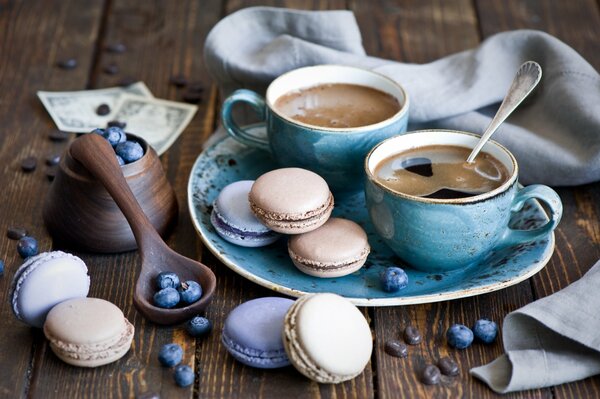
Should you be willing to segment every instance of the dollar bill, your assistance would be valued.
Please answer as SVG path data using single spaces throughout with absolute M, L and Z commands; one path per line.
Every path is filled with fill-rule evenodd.
M 93 90 L 59 92 L 43 91 L 38 91 L 37 94 L 46 109 L 59 129 L 66 132 L 85 133 L 99 127 L 105 127 L 108 121 L 115 120 L 116 108 L 124 94 L 134 95 L 139 97 L 152 99 L 153 95 L 143 82 L 139 82 L 125 87 L 117 87 Z M 96 111 L 101 104 L 107 104 L 111 112 L 105 115 L 98 115 Z

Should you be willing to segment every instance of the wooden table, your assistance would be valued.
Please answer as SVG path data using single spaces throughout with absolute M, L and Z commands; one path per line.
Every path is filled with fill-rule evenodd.
M 564 218 L 556 233 L 557 245 L 554 255 L 545 269 L 531 279 L 504 290 L 468 299 L 417 306 L 363 309 L 372 326 L 376 351 L 364 373 L 350 382 L 334 386 L 313 384 L 291 368 L 269 371 L 254 370 L 232 360 L 220 343 L 220 330 L 229 311 L 241 302 L 273 293 L 241 278 L 218 262 L 201 244 L 188 215 L 186 188 L 191 166 L 217 124 L 220 101 L 215 87 L 205 72 L 202 56 L 203 41 L 211 27 L 225 15 L 246 6 L 265 4 L 307 9 L 352 9 L 356 14 L 368 54 L 407 62 L 422 63 L 478 45 L 481 40 L 497 32 L 521 28 L 541 29 L 558 37 L 580 52 L 596 69 L 600 69 L 600 12 L 597 0 L 562 1 L 558 0 L 489 1 L 483 0 L 399 0 L 395 1 L 321 0 L 257 1 L 247 0 L 87 0 L 0 1 L 0 218 L 0 257 L 6 261 L 6 272 L 0 279 L 0 397 L 70 398 L 79 397 L 115 398 L 132 397 L 148 391 L 160 393 L 161 397 L 311 398 L 486 397 L 496 396 L 484 385 L 467 374 L 470 367 L 490 362 L 503 352 L 500 340 L 491 346 L 476 345 L 465 351 L 450 350 L 444 342 L 444 332 L 452 322 L 471 322 L 484 315 L 499 321 L 509 312 L 556 291 L 581 277 L 600 256 L 600 184 L 558 189 L 564 204 Z M 51 183 L 45 177 L 44 157 L 64 150 L 68 144 L 49 141 L 46 134 L 55 127 L 35 95 L 36 90 L 75 90 L 113 86 L 125 76 L 144 81 L 158 98 L 181 99 L 180 91 L 167 83 L 171 75 L 182 72 L 205 85 L 205 95 L 196 118 L 161 160 L 176 193 L 180 204 L 179 224 L 169 241 L 171 247 L 189 257 L 200 259 L 214 270 L 218 278 L 218 292 L 206 315 L 214 322 L 215 330 L 207 339 L 193 340 L 180 328 L 161 328 L 145 321 L 131 304 L 139 259 L 137 252 L 115 255 L 78 254 L 88 263 L 92 279 L 91 296 L 106 298 L 119 306 L 137 329 L 132 349 L 126 357 L 111 365 L 91 370 L 68 367 L 52 354 L 41 332 L 28 328 L 14 319 L 7 299 L 10 280 L 21 261 L 15 250 L 16 243 L 3 234 L 7 226 L 24 226 L 39 240 L 42 251 L 52 249 L 52 242 L 42 223 L 41 207 Z M 171 371 L 160 367 L 156 358 L 160 346 L 173 341 L 183 345 L 186 363 L 194 367 L 198 376 L 193 386 L 184 390 L 174 385 Z M 418 381 L 417 372 L 428 362 L 448 354 L 459 362 L 462 374 L 446 386 L 425 386 Z M 600 397 L 600 381 L 597 377 L 570 384 L 510 395 L 506 397 Z M 385 340 L 396 337 L 406 323 L 416 324 L 425 335 L 424 343 L 411 349 L 408 359 L 395 359 L 382 352 Z M 25 175 L 20 168 L 20 161 L 31 154 L 39 159 L 37 171 Z M 102 51 L 106 44 L 123 41 L 129 50 L 119 56 Z M 80 64 L 69 72 L 54 67 L 58 60 L 74 56 Z M 103 67 L 112 62 L 118 63 L 121 72 L 113 76 L 103 73 Z

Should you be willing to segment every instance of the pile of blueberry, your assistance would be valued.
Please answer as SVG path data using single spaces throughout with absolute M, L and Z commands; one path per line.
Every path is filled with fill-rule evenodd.
M 120 126 L 111 126 L 105 129 L 98 128 L 93 130 L 91 133 L 99 134 L 107 140 L 115 150 L 117 162 L 122 166 L 137 161 L 144 155 L 144 151 L 142 147 L 138 142 L 131 140 L 127 140 L 127 135 Z
M 191 367 L 186 365 L 179 365 L 183 359 L 183 350 L 181 346 L 174 343 L 163 345 L 160 351 L 158 357 L 159 362 L 165 367 L 176 367 L 173 375 L 177 385 L 181 387 L 186 387 L 194 383 L 194 373 Z
M 494 321 L 487 319 L 481 319 L 476 321 L 472 329 L 470 329 L 464 325 L 460 324 L 454 324 L 447 330 L 446 337 L 448 344 L 452 347 L 459 349 L 465 349 L 471 345 L 475 338 L 479 341 L 485 344 L 490 344 L 494 342 L 498 333 L 498 326 Z
M 162 272 L 156 276 L 156 286 L 158 291 L 154 295 L 153 300 L 155 306 L 168 309 L 173 308 L 179 305 L 184 307 L 198 301 L 202 295 L 202 288 L 198 282 L 190 280 L 181 282 L 177 274 L 175 272 Z

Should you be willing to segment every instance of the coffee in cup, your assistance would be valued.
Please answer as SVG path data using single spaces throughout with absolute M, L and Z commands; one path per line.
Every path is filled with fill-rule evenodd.
M 388 157 L 375 166 L 374 173 L 375 178 L 383 185 L 397 192 L 426 198 L 449 199 L 470 197 L 491 191 L 501 186 L 509 177 L 508 169 L 497 159 L 487 152 L 480 153 L 475 159 L 473 163 L 467 163 L 466 160 L 472 150 L 466 147 L 450 145 L 431 145 L 409 149 Z
M 352 128 L 375 124 L 390 118 L 400 110 L 401 106 L 397 99 L 389 94 L 371 87 L 353 84 L 333 83 L 335 84 L 322 84 L 306 88 L 294 90 L 278 98 L 274 105 L 275 109 L 293 120 L 307 124 L 321 127 L 338 128 Z

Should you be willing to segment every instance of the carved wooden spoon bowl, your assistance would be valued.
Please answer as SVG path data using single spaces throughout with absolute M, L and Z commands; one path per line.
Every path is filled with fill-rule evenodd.
M 191 318 L 204 310 L 211 300 L 216 287 L 216 278 L 213 272 L 206 266 L 201 263 L 185 257 L 177 253 L 167 246 L 144 213 L 123 176 L 121 169 L 116 159 L 114 151 L 108 141 L 96 134 L 87 134 L 80 137 L 73 142 L 70 149 L 71 156 L 80 163 L 103 184 L 125 216 L 131 227 L 140 250 L 142 263 L 134 295 L 134 305 L 145 317 L 155 323 L 167 325 L 179 323 Z M 202 297 L 196 302 L 185 307 L 168 309 L 153 306 L 153 296 L 156 292 L 155 278 L 162 271 L 171 271 L 177 273 L 181 281 L 192 280 L 196 281 L 202 286 Z

